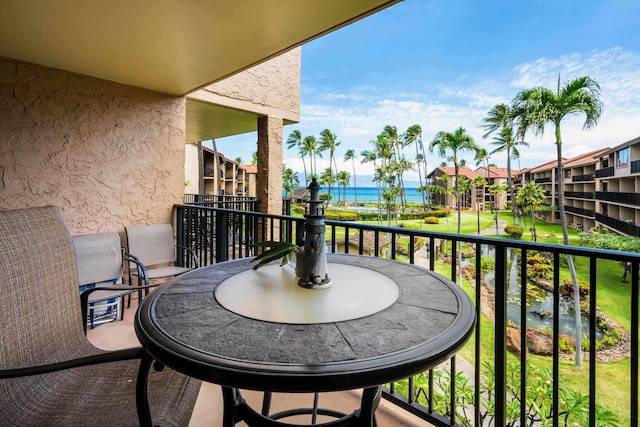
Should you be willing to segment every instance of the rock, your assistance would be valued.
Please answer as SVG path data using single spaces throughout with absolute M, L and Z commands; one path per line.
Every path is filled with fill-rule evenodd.
M 535 354 L 550 356 L 553 354 L 553 340 L 552 336 L 539 330 L 535 329 L 527 329 L 526 334 L 527 344 L 528 350 Z
M 506 343 L 507 349 L 517 355 L 518 359 L 522 359 L 521 354 L 521 334 L 519 329 L 511 327 L 507 327 L 506 332 Z M 529 353 L 528 348 L 525 347 L 525 360 L 529 360 L 530 356 Z

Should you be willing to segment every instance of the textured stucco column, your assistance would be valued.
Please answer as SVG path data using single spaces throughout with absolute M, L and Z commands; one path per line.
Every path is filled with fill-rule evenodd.
M 282 214 L 282 154 L 283 122 L 282 118 L 270 116 L 266 117 L 262 117 L 258 119 L 258 150 L 256 195 L 259 203 L 259 208 L 260 212 L 279 215 Z

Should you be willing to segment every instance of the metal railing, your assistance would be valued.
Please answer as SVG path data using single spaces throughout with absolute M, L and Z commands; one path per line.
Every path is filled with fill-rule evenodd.
M 545 177 L 541 178 L 538 178 L 534 180 L 534 183 L 538 184 L 543 183 L 548 183 L 552 182 L 552 178 L 550 177 Z
M 572 182 L 586 182 L 593 181 L 594 179 L 594 174 L 582 174 L 584 175 L 580 175 L 572 176 L 571 179 Z
M 595 213 L 595 220 L 606 226 L 610 228 L 618 231 L 629 236 L 640 237 L 640 227 L 629 221 L 622 221 L 608 216 L 600 213 Z
M 595 197 L 595 192 L 581 192 L 569 191 L 565 191 L 564 194 L 565 197 L 570 198 L 592 199 L 596 198 Z
M 615 175 L 615 168 L 612 166 L 608 167 L 606 167 L 596 171 L 596 178 L 603 178 L 610 177 Z
M 345 239 L 339 252 L 364 254 L 365 235 L 372 236 L 376 248 L 389 239 L 391 243 L 382 248 L 387 257 L 421 265 L 459 283 L 461 265 L 451 251 L 460 243 L 464 249 L 464 268 L 484 273 L 467 276 L 471 286 L 464 285 L 475 304 L 478 321 L 475 328 L 475 338 L 466 345 L 470 347 L 471 377 L 469 382 L 457 382 L 462 370 L 453 357 L 446 366 L 453 381 L 443 382 L 439 367 L 422 375 L 388 385 L 383 394 L 384 398 L 435 426 L 469 425 L 480 426 L 531 425 L 530 406 L 517 404 L 532 398 L 526 385 L 537 380 L 529 375 L 535 368 L 524 358 L 518 359 L 518 373 L 507 369 L 513 359 L 507 352 L 507 331 L 516 322 L 521 331 L 528 331 L 529 318 L 525 309 L 514 317 L 507 307 L 514 300 L 526 301 L 529 290 L 535 287 L 530 281 L 532 274 L 528 267 L 529 255 L 545 255 L 551 264 L 551 313 L 543 313 L 550 318 L 552 350 L 548 360 L 550 367 L 548 406 L 552 425 L 557 426 L 566 421 L 562 406 L 561 359 L 560 307 L 564 300 L 560 295 L 562 262 L 570 254 L 588 273 L 588 335 L 595 338 L 601 319 L 597 310 L 600 300 L 601 284 L 597 280 L 598 265 L 614 261 L 627 265 L 631 277 L 626 296 L 618 302 L 630 313 L 626 327 L 630 344 L 628 384 L 622 386 L 629 390 L 624 396 L 628 403 L 628 417 L 622 424 L 638 427 L 638 320 L 640 254 L 537 243 L 472 235 L 462 235 L 326 220 L 329 249 L 338 252 L 337 238 Z M 303 238 L 304 218 L 191 205 L 178 205 L 175 209 L 178 244 L 194 247 L 201 255 L 201 265 L 254 255 L 254 243 L 269 240 L 289 241 L 300 244 Z M 606 381 L 596 357 L 590 357 L 587 363 L 588 387 L 583 392 L 587 408 L 579 424 L 592 426 L 599 425 L 601 391 L 597 387 Z M 481 366 L 490 361 L 495 367 L 490 379 L 491 386 L 487 388 Z M 591 355 L 596 354 L 597 339 L 591 339 L 587 347 Z M 494 277 L 493 285 L 489 286 L 482 281 L 492 269 Z M 527 353 L 527 340 L 521 338 L 518 350 L 523 354 Z M 485 267 L 486 257 L 478 254 L 492 254 L 492 268 Z M 467 402 L 463 397 L 471 391 L 473 397 Z M 466 257 L 472 249 L 475 254 Z
M 596 211 L 587 209 L 570 206 L 565 205 L 564 208 L 566 212 L 574 213 L 583 216 L 590 218 L 594 218 L 595 216 L 595 212 Z
M 636 160 L 631 162 L 631 174 L 633 174 L 640 173 L 640 160 Z
M 631 192 L 625 192 L 597 191 L 596 194 L 596 199 L 601 201 L 605 201 L 614 203 L 621 204 L 636 206 L 640 206 L 640 194 Z

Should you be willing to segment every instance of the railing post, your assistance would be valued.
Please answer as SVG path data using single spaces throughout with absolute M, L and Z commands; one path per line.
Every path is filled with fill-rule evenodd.
M 190 228 L 186 216 L 186 209 L 183 207 L 178 207 L 176 211 L 176 241 L 177 245 L 176 250 L 176 258 L 175 263 L 177 266 L 184 267 L 185 265 L 185 251 L 183 247 L 187 245 L 185 237 L 185 229 Z
M 228 215 L 227 211 L 219 210 L 216 214 L 216 263 L 226 261 L 228 260 L 228 225 L 227 223 Z
M 495 359 L 495 426 L 506 426 L 506 421 L 506 343 L 507 307 L 507 262 L 506 246 L 496 244 L 495 249 Z

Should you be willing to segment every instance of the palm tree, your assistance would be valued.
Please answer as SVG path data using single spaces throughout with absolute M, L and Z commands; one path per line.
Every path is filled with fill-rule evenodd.
M 452 132 L 441 131 L 437 133 L 434 139 L 430 142 L 429 147 L 430 153 L 436 148 L 440 157 L 447 157 L 449 151 L 453 154 L 447 159 L 452 161 L 454 165 L 455 180 L 454 183 L 454 190 L 457 201 L 458 223 L 458 234 L 460 234 L 461 201 L 459 187 L 459 168 L 460 166 L 459 153 L 463 151 L 471 151 L 475 152 L 477 148 L 473 138 L 467 134 L 465 128 L 461 127 Z
M 489 112 L 487 117 L 483 119 L 484 123 L 483 127 L 488 131 L 482 137 L 486 138 L 495 131 L 499 131 L 499 136 L 495 137 L 492 144 L 498 146 L 489 154 L 506 151 L 507 157 L 507 178 L 512 204 L 512 213 L 515 226 L 517 223 L 517 209 L 515 201 L 515 192 L 513 184 L 511 166 L 512 150 L 517 150 L 517 146 L 528 146 L 528 143 L 524 142 L 523 137 L 521 141 L 517 142 L 513 134 L 514 112 L 512 107 L 504 103 L 495 105 Z
M 494 184 L 489 187 L 489 191 L 492 195 L 493 201 L 492 207 L 492 211 L 494 214 L 494 219 L 496 227 L 496 237 L 500 236 L 499 235 L 498 224 L 498 207 L 495 202 L 495 198 L 496 194 L 507 192 L 507 188 L 500 184 Z
M 318 156 L 321 157 L 321 152 L 318 148 L 318 142 L 314 135 L 304 137 L 302 141 L 300 152 L 301 156 L 308 155 L 310 159 L 310 166 L 311 174 L 318 177 L 316 160 Z
M 426 188 L 423 184 L 423 180 L 422 176 L 423 170 L 420 165 L 424 165 L 424 175 L 426 180 L 426 171 L 427 167 L 426 162 L 426 157 L 424 154 L 424 145 L 422 141 L 422 130 L 420 125 L 416 124 L 409 127 L 405 133 L 404 138 L 407 145 L 414 144 L 416 151 L 416 163 L 419 176 L 419 180 L 423 204 L 423 210 L 426 210 L 426 199 L 424 189 Z
M 483 187 L 487 185 L 487 182 L 484 177 L 483 177 L 479 175 L 475 177 L 474 177 L 471 182 L 472 183 L 476 190 L 476 201 L 478 198 L 478 194 L 480 190 L 480 188 L 485 188 Z M 480 214 L 479 204 L 476 204 L 477 217 L 477 221 L 478 235 L 480 235 L 480 217 L 479 212 Z
M 340 171 L 336 174 L 337 184 L 343 188 L 343 199 L 345 203 L 346 201 L 346 189 L 348 185 L 350 180 L 350 176 L 349 172 L 342 170 L 344 171 Z
M 545 125 L 552 124 L 554 128 L 557 157 L 558 206 L 563 234 L 564 244 L 569 246 L 569 241 L 564 204 L 564 191 L 562 183 L 563 174 L 561 124 L 565 117 L 585 114 L 583 129 L 590 129 L 596 126 L 602 113 L 602 103 L 600 99 L 600 86 L 595 80 L 588 76 L 582 76 L 561 85 L 559 75 L 556 93 L 544 87 L 538 87 L 520 92 L 514 100 L 514 115 L 519 119 L 518 136 L 523 138 L 529 128 L 537 135 L 543 134 Z M 572 256 L 567 254 L 569 267 L 574 287 L 574 304 L 576 320 L 576 354 L 575 367 L 582 369 L 582 337 L 580 317 L 580 300 L 578 282 Z
M 337 141 L 337 135 L 333 133 L 328 129 L 324 129 L 320 134 L 320 137 L 318 141 L 318 152 L 321 153 L 325 151 L 329 151 L 329 168 L 331 169 L 332 173 L 337 174 L 338 170 L 334 155 L 336 148 L 341 143 Z M 331 194 L 331 186 L 328 187 L 329 194 Z M 332 167 L 335 166 L 335 169 Z
M 518 205 L 529 210 L 530 222 L 530 226 L 533 242 L 537 241 L 535 218 L 535 209 L 542 204 L 546 199 L 545 193 L 541 186 L 532 183 L 528 183 L 518 190 L 516 201 L 517 201 Z
M 295 172 L 290 168 L 286 167 L 286 165 L 283 165 L 282 172 L 283 189 L 286 195 L 286 196 L 290 197 L 292 192 L 299 184 L 299 180 L 296 172 Z
M 303 161 L 303 165 L 305 177 L 305 186 L 307 182 L 307 172 L 305 158 L 306 151 L 303 150 L 303 139 L 300 130 L 293 130 L 286 141 L 286 145 L 288 149 L 298 148 L 298 153 Z
M 522 146 L 529 147 L 528 143 L 522 140 L 518 142 L 514 137 L 512 127 L 506 127 L 501 130 L 499 135 L 494 138 L 492 144 L 498 146 L 492 153 L 505 151 L 507 154 L 507 177 L 512 203 L 512 212 L 514 220 L 514 226 L 516 223 L 516 215 L 518 214 L 515 200 L 514 187 L 512 177 L 511 161 L 516 155 L 519 156 L 519 152 L 516 146 Z
M 352 165 L 354 180 L 354 202 L 357 206 L 357 181 L 355 169 L 355 161 L 356 155 L 354 150 L 350 149 L 346 151 L 345 156 L 343 161 L 347 161 L 350 160 L 352 161 Z M 346 198 L 346 192 L 345 194 L 345 200 Z
M 381 221 L 380 213 L 381 197 L 381 185 L 377 175 L 377 156 L 375 151 L 367 150 L 361 152 L 361 158 L 362 156 L 361 162 L 362 164 L 372 162 L 374 169 L 374 176 L 372 181 L 376 183 L 377 191 L 377 197 L 378 201 L 377 205 L 378 209 L 377 208 L 378 214 L 378 223 L 382 222 Z

